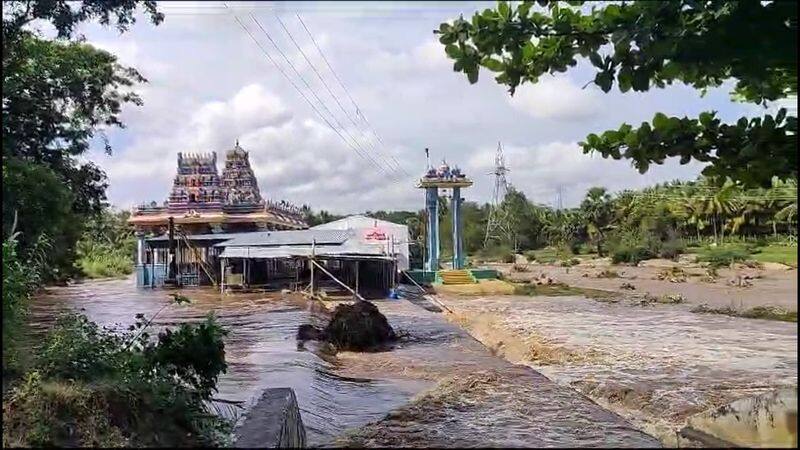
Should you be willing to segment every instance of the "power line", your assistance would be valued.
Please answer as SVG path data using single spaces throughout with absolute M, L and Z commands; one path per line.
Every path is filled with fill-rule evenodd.
M 338 125 L 342 132 L 348 136 L 353 143 L 360 148 L 357 141 L 352 137 L 346 129 L 320 98 L 290 60 L 285 54 L 280 47 L 266 30 L 254 16 L 250 14 L 251 19 L 253 20 L 262 32 L 268 39 L 298 77 L 322 107 L 330 115 L 334 122 Z M 388 172 L 367 153 L 362 154 L 371 161 L 373 165 L 374 165 L 385 174 L 390 176 L 392 175 Z
M 334 100 L 341 110 L 354 126 L 358 129 L 359 125 L 352 118 L 342 105 L 339 99 L 330 88 L 320 73 L 295 39 L 294 37 L 277 14 L 276 13 L 276 18 L 283 29 L 310 67 L 322 83 L 325 88 Z M 387 167 L 391 167 L 391 165 L 386 162 L 386 158 L 383 157 L 373 143 L 372 146 L 372 150 L 382 158 Z M 399 169 L 403 171 L 402 167 L 398 166 Z
M 361 154 L 361 152 L 350 144 L 340 132 L 330 122 L 319 110 L 314 104 L 302 91 L 283 69 L 258 41 L 255 37 L 246 27 L 238 17 L 234 16 L 234 18 L 239 25 L 257 45 L 262 52 L 266 55 L 269 60 L 290 83 L 298 92 L 302 97 L 312 108 L 321 119 L 349 146 L 364 159 L 371 162 L 374 166 L 375 163 Z M 379 170 L 383 171 L 382 167 L 375 165 Z
M 295 13 L 296 16 L 308 35 L 314 46 L 321 56 L 323 60 L 346 95 L 356 109 L 356 115 L 361 117 L 369 129 L 381 145 L 385 148 L 386 146 L 382 139 L 368 120 L 366 116 L 362 113 L 359 106 L 334 69 L 322 50 L 319 46 L 309 29 L 299 14 Z M 391 159 L 408 175 L 408 173 L 397 160 L 394 156 L 390 154 Z

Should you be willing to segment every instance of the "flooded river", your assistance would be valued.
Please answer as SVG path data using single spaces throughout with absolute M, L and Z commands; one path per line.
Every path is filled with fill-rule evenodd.
M 294 338 L 299 323 L 323 324 L 326 317 L 311 311 L 301 298 L 278 294 L 239 294 L 222 296 L 209 288 L 182 292 L 194 301 L 188 305 L 168 305 L 154 323 L 160 327 L 201 319 L 212 310 L 229 332 L 226 342 L 227 373 L 220 378 L 218 398 L 243 401 L 250 408 L 266 387 L 289 387 L 295 390 L 310 446 L 343 445 L 378 446 L 566 446 L 657 446 L 659 442 L 572 390 L 552 382 L 532 369 L 513 365 L 499 357 L 442 316 L 404 300 L 387 300 L 375 302 L 403 338 L 391 351 L 367 354 L 342 352 L 333 357 L 322 357 L 320 352 L 299 348 Z M 104 326 L 128 327 L 137 312 L 151 316 L 171 300 L 165 290 L 136 289 L 132 280 L 114 280 L 49 289 L 32 304 L 33 325 L 46 330 L 60 311 L 80 311 Z
M 168 326 L 203 319 L 208 312 L 214 311 L 219 321 L 229 332 L 226 341 L 227 373 L 220 377 L 218 398 L 244 402 L 245 409 L 251 407 L 266 387 L 289 387 L 295 390 L 310 445 L 323 444 L 346 429 L 383 417 L 388 411 L 405 403 L 415 394 L 431 384 L 408 380 L 360 379 L 338 376 L 336 361 L 327 361 L 314 352 L 298 348 L 295 337 L 298 325 L 305 323 L 320 323 L 324 318 L 310 311 L 301 299 L 277 294 L 241 294 L 220 296 L 219 292 L 211 289 L 194 289 L 181 292 L 192 300 L 192 304 L 167 306 L 154 321 L 155 326 Z M 50 288 L 34 302 L 31 313 L 34 325 L 42 329 L 50 327 L 58 312 L 80 311 L 99 324 L 123 330 L 135 320 L 135 313 L 145 313 L 149 318 L 171 300 L 165 290 L 136 289 L 133 280 L 115 280 L 77 284 L 69 287 Z
M 579 297 L 488 296 L 467 298 L 450 297 L 444 302 L 455 311 L 453 319 L 465 326 L 487 346 L 496 348 L 510 360 L 529 365 L 552 380 L 575 389 L 626 417 L 641 429 L 659 437 L 665 444 L 674 445 L 675 433 L 689 416 L 741 398 L 767 392 L 780 387 L 797 386 L 797 324 L 773 321 L 691 313 L 689 305 L 633 306 L 624 301 L 612 304 Z

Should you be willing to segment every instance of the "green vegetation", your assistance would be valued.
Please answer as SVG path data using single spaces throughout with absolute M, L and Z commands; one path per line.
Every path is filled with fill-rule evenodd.
M 22 260 L 17 251 L 16 232 L 10 237 L 3 241 L 2 256 L 2 275 L 3 279 L 2 292 L 2 325 L 3 381 L 4 387 L 7 379 L 13 379 L 25 371 L 30 354 L 26 348 L 27 331 L 24 321 L 27 310 L 27 302 L 34 290 L 40 283 L 40 269 L 44 265 L 47 242 L 41 241 L 34 249 L 27 260 Z
M 609 92 L 615 83 L 621 92 L 646 92 L 652 87 L 662 88 L 677 82 L 705 91 L 732 81 L 734 86 L 732 94 L 736 100 L 760 104 L 797 95 L 797 3 L 778 1 L 752 2 L 699 2 L 688 0 L 666 2 L 636 1 L 596 4 L 588 2 L 539 0 L 510 4 L 501 0 L 496 8 L 474 13 L 471 21 L 461 17 L 450 23 L 442 23 L 436 31 L 448 57 L 455 61 L 453 70 L 465 73 L 470 83 L 477 83 L 480 66 L 498 74 L 494 80 L 509 87 L 511 96 L 521 83 L 537 83 L 540 77 L 565 72 L 578 66 L 578 59 L 583 59 L 596 72 L 593 82 L 604 92 Z M 596 152 L 615 159 L 629 159 L 642 174 L 653 164 L 662 164 L 666 158 L 678 158 L 684 164 L 694 160 L 709 164 L 702 171 L 722 183 L 727 177 L 749 186 L 769 186 L 775 176 L 783 180 L 795 180 L 797 176 L 797 120 L 782 109 L 776 114 L 750 119 L 744 117 L 731 124 L 723 124 L 714 112 L 703 112 L 696 118 L 669 117 L 658 112 L 651 122 L 644 122 L 637 128 L 625 123 L 617 129 L 589 135 L 581 145 L 585 153 Z
M 697 262 L 706 262 L 713 267 L 721 267 L 728 266 L 736 262 L 742 262 L 748 259 L 753 249 L 752 247 L 739 244 L 730 244 L 721 246 L 705 246 L 698 251 Z
M 767 262 L 780 263 L 794 267 L 798 267 L 798 250 L 797 246 L 775 245 L 767 245 L 767 246 L 759 248 L 757 253 L 752 254 L 751 258 L 759 262 Z
M 761 260 L 758 251 L 766 252 L 763 261 L 778 259 L 796 264 L 797 185 L 795 180 L 783 182 L 775 179 L 772 188 L 746 188 L 729 180 L 720 187 L 702 176 L 697 181 L 674 181 L 638 190 L 628 190 L 611 194 L 600 188 L 590 189 L 579 207 L 559 210 L 529 201 L 523 193 L 512 189 L 501 206 L 509 218 L 502 235 L 493 237 L 484 244 L 484 235 L 490 209 L 490 204 L 464 203 L 464 247 L 473 260 L 513 263 L 515 253 L 523 254 L 527 260 L 547 264 L 572 264 L 574 256 L 599 251 L 610 256 L 614 263 L 637 264 L 643 260 L 657 257 L 675 260 L 684 252 L 699 253 L 702 261 L 730 261 Z M 383 219 L 409 224 L 412 243 L 412 263 L 419 268 L 424 250 L 424 228 L 427 219 L 423 210 L 367 213 Z M 451 216 L 443 200 L 440 221 L 442 260 L 447 260 L 452 245 L 449 231 Z M 727 255 L 721 249 L 746 243 L 752 247 L 748 255 Z
M 113 24 L 122 32 L 135 21 L 135 10 L 139 4 L 148 12 L 151 20 L 158 25 L 163 19 L 152 1 L 140 2 L 126 0 L 109 3 L 52 1 L 4 1 L 2 66 L 3 70 L 2 146 L 3 153 L 3 238 L 8 238 L 14 225 L 19 233 L 17 251 L 25 258 L 43 235 L 50 239 L 49 264 L 41 274 L 46 280 L 63 279 L 76 275 L 76 245 L 87 222 L 105 208 L 106 175 L 93 163 L 80 161 L 79 157 L 87 151 L 93 138 L 106 136 L 98 128 L 121 127 L 120 115 L 124 105 L 141 105 L 141 100 L 132 87 L 146 81 L 136 70 L 120 65 L 114 55 L 74 38 L 74 31 L 82 21 L 97 19 L 104 25 Z M 30 23 L 52 23 L 59 37 L 47 40 L 37 31 L 31 31 Z M 111 145 L 105 140 L 107 152 L 111 152 Z
M 581 296 L 598 300 L 609 299 L 619 296 L 615 292 L 596 289 L 575 287 L 560 283 L 548 285 L 541 285 L 518 283 L 514 283 L 514 295 L 539 296 Z
M 136 242 L 133 234 L 134 230 L 127 222 L 129 212 L 120 212 L 116 213 L 106 210 L 90 220 L 81 238 L 76 245 L 78 258 L 76 263 L 82 274 L 90 278 L 118 277 L 132 273 Z
M 116 57 L 73 36 L 81 21 L 95 20 L 124 32 L 136 19 L 136 7 L 144 8 L 155 25 L 164 20 L 152 1 L 79 2 L 41 1 L 11 1 L 3 3 L 3 106 L 2 110 L 3 186 L 3 446 L 43 447 L 134 446 L 168 447 L 226 445 L 232 424 L 215 414 L 213 402 L 218 376 L 225 372 L 224 331 L 211 315 L 202 323 L 189 323 L 149 336 L 151 320 L 141 315 L 128 331 L 122 333 L 100 328 L 81 315 L 61 316 L 56 327 L 43 339 L 38 335 L 35 344 L 24 318 L 30 296 L 42 283 L 78 275 L 103 276 L 130 272 L 134 244 L 124 214 L 110 213 L 105 202 L 106 176 L 94 163 L 80 161 L 95 136 L 106 138 L 100 128 L 121 127 L 120 116 L 123 106 L 142 104 L 133 86 L 146 81 L 136 70 L 119 65 Z M 58 38 L 46 39 L 29 25 L 53 24 Z M 175 303 L 189 301 L 176 295 Z M 111 145 L 104 139 L 109 154 Z
M 791 322 L 797 322 L 797 311 L 789 311 L 782 308 L 770 306 L 759 306 L 748 309 L 738 309 L 731 307 L 712 307 L 702 304 L 690 310 L 695 313 L 708 314 L 719 314 L 745 318 L 772 320 Z
M 3 243 L 3 446 L 203 446 L 225 444 L 232 424 L 217 416 L 207 405 L 216 389 L 217 377 L 226 370 L 223 337 L 226 333 L 211 316 L 199 324 L 183 324 L 175 330 L 165 329 L 152 339 L 148 332 L 152 320 L 140 315 L 126 333 L 119 333 L 100 328 L 83 316 L 67 315 L 62 317 L 40 346 L 32 347 L 23 339 L 28 335 L 23 320 L 28 298 L 40 281 L 37 260 L 22 262 L 16 252 L 16 241 L 12 238 Z M 189 300 L 175 295 L 175 303 L 184 303 Z
M 33 368 L 5 396 L 3 414 L 3 445 L 29 446 L 206 446 L 226 443 L 231 424 L 217 416 L 206 406 L 216 389 L 217 377 L 226 370 L 222 338 L 225 333 L 211 316 L 200 324 L 182 324 L 176 331 L 164 330 L 153 341 L 145 331 L 149 323 L 141 314 L 130 332 L 119 334 L 100 328 L 83 316 L 68 315 L 61 318 L 46 340 Z

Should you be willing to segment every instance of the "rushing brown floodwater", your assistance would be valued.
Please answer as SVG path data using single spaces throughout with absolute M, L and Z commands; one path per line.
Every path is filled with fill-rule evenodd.
M 578 297 L 552 297 L 488 296 L 477 298 L 448 298 L 445 303 L 458 312 L 457 316 L 486 344 L 491 346 L 499 339 L 504 340 L 503 352 L 512 359 L 531 366 L 557 383 L 574 388 L 624 416 L 640 428 L 662 439 L 665 444 L 674 445 L 675 432 L 690 415 L 742 398 L 789 386 L 797 386 L 797 323 L 792 323 L 691 313 L 689 305 L 632 306 L 623 301 L 611 304 Z
M 242 294 L 222 296 L 212 289 L 193 289 L 182 292 L 193 301 L 188 305 L 169 305 L 154 322 L 155 326 L 168 326 L 201 319 L 212 310 L 229 333 L 226 342 L 227 373 L 220 377 L 218 398 L 245 402 L 245 409 L 250 407 L 266 387 L 291 387 L 297 396 L 310 445 L 324 443 L 348 428 L 381 418 L 386 412 L 407 402 L 410 397 L 428 385 L 420 383 L 349 378 L 336 375 L 336 364 L 325 360 L 313 352 L 298 348 L 295 338 L 297 326 L 303 323 L 319 323 L 323 318 L 308 310 L 301 300 L 278 294 Z M 31 313 L 34 326 L 44 329 L 50 326 L 59 312 L 80 311 L 99 324 L 123 330 L 135 320 L 135 313 L 143 313 L 150 317 L 171 300 L 166 290 L 136 289 L 133 280 L 116 280 L 78 284 L 68 287 L 51 288 L 34 302 Z
M 154 322 L 159 327 L 200 319 L 214 310 L 221 324 L 230 331 L 226 339 L 227 373 L 220 378 L 218 398 L 243 401 L 250 407 L 266 387 L 291 387 L 297 395 L 309 445 L 423 446 L 658 446 L 658 442 L 572 390 L 556 384 L 528 368 L 513 365 L 491 353 L 459 327 L 446 321 L 444 317 L 404 300 L 378 301 L 378 306 L 403 338 L 391 351 L 365 354 L 343 352 L 323 359 L 320 352 L 299 348 L 294 338 L 299 323 L 321 324 L 325 317 L 310 311 L 302 299 L 278 294 L 245 294 L 221 296 L 210 288 L 183 292 L 194 301 L 188 305 L 169 305 Z M 48 289 L 32 306 L 33 325 L 48 328 L 59 312 L 80 310 L 91 319 L 105 326 L 128 327 L 137 312 L 152 315 L 171 300 L 166 290 L 135 289 L 133 279 L 80 284 L 69 287 Z

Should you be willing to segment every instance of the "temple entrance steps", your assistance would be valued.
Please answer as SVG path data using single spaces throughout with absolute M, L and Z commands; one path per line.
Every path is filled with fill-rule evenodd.
M 439 272 L 439 275 L 443 284 L 473 284 L 477 282 L 468 270 L 444 270 Z

